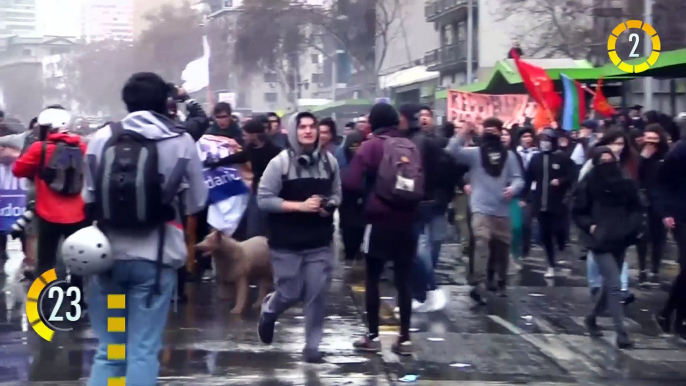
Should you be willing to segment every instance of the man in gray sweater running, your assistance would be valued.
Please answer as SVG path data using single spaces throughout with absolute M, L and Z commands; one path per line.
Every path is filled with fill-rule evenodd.
M 482 285 L 486 276 L 489 258 L 492 258 L 493 265 L 500 278 L 498 291 L 501 296 L 506 296 L 506 282 L 509 259 L 509 246 L 511 237 L 509 201 L 517 195 L 524 185 L 521 169 L 514 155 L 502 145 L 500 138 L 503 122 L 496 118 L 488 118 L 483 123 L 480 146 L 469 148 L 463 147 L 475 133 L 471 127 L 461 129 L 457 137 L 452 138 L 447 147 L 448 152 L 456 158 L 457 162 L 469 167 L 469 174 L 472 193 L 469 198 L 472 211 L 472 224 L 475 240 L 475 250 L 474 269 L 469 281 L 472 286 L 470 297 L 481 306 L 486 304 Z

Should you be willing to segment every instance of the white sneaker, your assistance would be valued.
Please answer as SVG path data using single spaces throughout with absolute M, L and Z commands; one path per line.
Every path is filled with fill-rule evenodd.
M 551 267 L 549 267 L 544 275 L 544 278 L 554 278 L 555 276 L 555 269 Z
M 432 300 L 432 307 L 429 312 L 439 311 L 445 308 L 447 304 L 447 298 L 443 290 L 439 288 L 435 290 L 428 293 L 427 297 L 431 296 Z
M 421 313 L 428 312 L 431 306 L 430 300 L 427 293 L 427 298 L 425 302 L 423 303 L 416 300 L 412 300 L 412 311 L 415 312 Z

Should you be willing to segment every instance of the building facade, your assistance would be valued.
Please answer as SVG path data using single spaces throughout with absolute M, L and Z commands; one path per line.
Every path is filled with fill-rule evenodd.
M 36 34 L 38 26 L 36 12 L 36 0 L 0 0 L 0 36 L 6 35 L 31 36 Z
M 132 41 L 134 34 L 133 24 L 134 16 L 134 0 L 87 0 L 82 4 L 81 25 L 81 37 L 87 42 L 105 40 Z
M 74 50 L 77 44 L 75 39 L 70 39 L 62 37 L 36 36 L 28 37 L 10 36 L 8 37 L 0 37 L 0 92 L 4 105 L 0 107 L 9 112 L 14 116 L 26 121 L 32 117 L 43 107 L 46 95 L 50 94 L 53 90 L 51 82 L 45 82 L 44 73 L 44 63 L 46 57 L 58 55 L 67 55 Z
M 81 34 L 81 22 L 82 2 L 85 0 L 36 0 L 37 11 L 36 15 L 37 19 L 37 34 L 44 36 L 62 36 L 72 38 L 78 38 Z

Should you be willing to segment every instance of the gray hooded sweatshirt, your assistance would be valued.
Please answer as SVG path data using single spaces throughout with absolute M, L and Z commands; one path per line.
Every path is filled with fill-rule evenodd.
M 207 200 L 208 192 L 203 176 L 202 166 L 195 142 L 189 134 L 173 130 L 175 123 L 167 117 L 146 111 L 130 113 L 122 122 L 123 129 L 133 131 L 151 139 L 165 139 L 158 143 L 159 171 L 167 181 L 175 168 L 183 167 L 183 182 L 175 189 L 178 193 L 172 203 L 177 209 L 177 219 L 173 222 L 167 223 L 163 259 L 164 264 L 176 269 L 184 265 L 187 257 L 187 250 L 181 216 L 196 213 L 203 209 Z M 159 242 L 159 232 L 155 230 L 148 233 L 117 231 L 107 231 L 115 258 L 121 260 L 143 260 L 156 261 Z M 86 177 L 82 195 L 87 204 L 95 201 L 95 187 L 91 170 L 97 170 L 106 142 L 110 139 L 112 132 L 110 126 L 106 126 L 95 133 L 88 144 L 86 155 L 89 166 L 86 170 Z M 179 205 L 181 196 L 184 200 L 184 205 Z M 186 213 L 180 213 L 182 208 Z
M 271 160 L 265 170 L 259 185 L 257 195 L 259 208 L 268 214 L 270 237 L 269 241 L 272 248 L 298 251 L 312 249 L 330 245 L 333 233 L 333 225 L 332 216 L 323 217 L 317 213 L 285 213 L 282 208 L 283 201 L 303 202 L 314 195 L 322 196 L 335 206 L 341 203 L 341 183 L 339 166 L 334 156 L 328 152 L 320 152 L 318 139 L 315 150 L 307 157 L 297 139 L 297 121 L 306 113 L 300 113 L 292 116 L 287 125 L 290 149 L 285 150 Z M 312 159 L 310 163 L 301 163 L 306 158 Z

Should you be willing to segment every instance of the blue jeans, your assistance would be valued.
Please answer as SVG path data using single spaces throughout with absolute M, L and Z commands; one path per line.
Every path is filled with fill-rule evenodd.
M 152 386 L 156 384 L 159 371 L 158 355 L 162 345 L 162 339 L 173 294 L 175 290 L 177 278 L 176 270 L 167 267 L 162 268 L 160 281 L 161 295 L 153 295 L 149 308 L 147 303 L 148 297 L 154 287 L 156 267 L 152 261 L 116 261 L 112 271 L 93 278 L 89 299 L 89 309 L 92 325 L 99 342 L 88 386 L 105 386 L 109 377 L 126 377 L 126 386 Z M 111 361 L 107 359 L 108 344 L 126 344 L 126 361 Z M 107 309 L 108 294 L 126 294 L 126 310 Z M 107 332 L 108 317 L 126 317 L 126 332 Z
M 598 288 L 602 288 L 602 278 L 598 267 L 595 261 L 593 252 L 589 251 L 587 255 L 587 261 L 586 259 L 587 269 L 587 277 L 590 290 L 591 289 Z M 625 260 L 622 266 L 621 273 L 620 272 L 621 290 L 623 291 L 627 291 L 629 287 L 629 269 L 628 262 Z
M 434 272 L 437 265 L 440 254 L 442 244 L 447 236 L 447 220 L 444 214 L 428 216 L 429 218 L 417 225 L 416 231 L 418 232 L 417 257 L 415 265 L 414 282 L 414 299 L 424 303 L 426 296 L 427 291 L 433 291 L 437 289 Z

